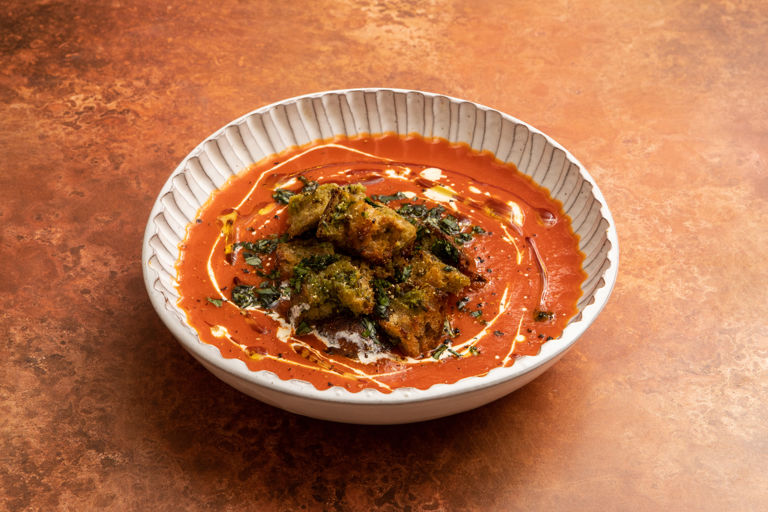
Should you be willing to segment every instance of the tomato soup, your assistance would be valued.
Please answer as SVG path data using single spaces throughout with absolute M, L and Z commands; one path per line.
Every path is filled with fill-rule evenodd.
M 537 354 L 543 343 L 554 343 L 577 312 L 576 306 L 586 275 L 582 269 L 583 255 L 562 205 L 510 164 L 499 162 L 491 153 L 480 153 L 463 144 L 414 136 L 377 135 L 334 139 L 291 149 L 257 163 L 233 177 L 207 201 L 188 228 L 176 267 L 180 306 L 203 342 L 217 346 L 224 358 L 239 358 L 253 371 L 269 370 L 283 379 L 302 379 L 323 390 L 339 385 L 353 393 L 369 387 L 385 393 L 404 386 L 425 389 L 437 383 L 452 383 L 469 376 L 482 376 L 495 367 L 511 366 L 519 356 Z M 413 358 L 387 349 L 372 358 L 342 356 L 318 336 L 298 331 L 270 307 L 243 309 L 232 301 L 232 289 L 237 285 L 262 286 L 274 263 L 274 255 L 266 254 L 260 258 L 258 268 L 232 256 L 232 246 L 257 240 L 282 240 L 288 226 L 288 212 L 278 193 L 297 189 L 310 180 L 317 183 L 362 184 L 371 197 L 387 197 L 394 209 L 404 204 L 442 206 L 449 215 L 474 227 L 460 249 L 472 263 L 473 273 L 482 277 L 482 286 L 469 286 L 445 305 L 451 319 L 450 337 L 437 349 Z

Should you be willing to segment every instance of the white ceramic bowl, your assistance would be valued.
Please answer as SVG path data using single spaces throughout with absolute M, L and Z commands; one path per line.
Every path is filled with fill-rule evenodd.
M 616 281 L 618 262 L 618 241 L 612 218 L 598 187 L 582 165 L 566 150 L 548 136 L 516 118 L 472 102 L 420 91 L 370 88 L 324 92 L 297 97 L 262 107 L 224 126 L 195 148 L 177 167 L 163 187 L 151 211 L 144 238 L 142 260 L 146 288 L 156 312 L 185 349 L 218 378 L 254 398 L 292 412 L 322 419 L 361 424 L 394 424 L 433 419 L 478 407 L 505 395 L 533 380 L 560 359 L 602 310 Z M 518 169 L 546 188 L 563 204 L 585 255 L 584 268 L 589 277 L 583 283 L 578 315 L 571 321 L 560 338 L 543 344 L 539 355 L 520 357 L 512 367 L 492 369 L 485 377 L 468 377 L 453 384 L 437 384 L 426 390 L 402 387 L 387 395 L 371 388 L 354 394 L 340 387 L 320 390 L 301 380 L 282 380 L 270 371 L 250 371 L 242 360 L 223 358 L 215 346 L 201 342 L 178 306 L 174 267 L 186 227 L 212 192 L 223 185 L 230 176 L 265 157 L 289 147 L 342 134 L 377 133 L 414 133 L 467 143 L 475 149 L 492 151 L 501 161 L 514 163 Z

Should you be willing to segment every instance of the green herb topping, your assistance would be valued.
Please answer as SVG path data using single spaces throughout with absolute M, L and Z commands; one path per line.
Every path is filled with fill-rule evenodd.
M 454 266 L 458 265 L 460 257 L 458 249 L 449 242 L 443 239 L 437 239 L 432 245 L 430 249 L 433 254 L 445 262 Z
M 382 203 L 386 204 L 392 201 L 407 199 L 407 196 L 403 193 L 398 191 L 397 193 L 390 195 L 383 195 L 373 196 L 374 199 Z
M 303 188 L 301 189 L 301 193 L 311 193 L 316 190 L 318 186 L 318 182 L 309 179 L 302 175 L 297 178 L 304 184 Z
M 295 193 L 287 189 L 277 188 L 273 194 L 272 193 L 272 197 L 278 204 L 288 204 L 291 197 L 295 195 Z
M 377 333 L 376 324 L 367 317 L 361 317 L 361 324 L 363 328 L 362 336 L 372 340 L 378 343 L 378 337 Z
M 272 308 L 278 302 L 282 295 L 281 290 L 275 286 L 263 281 L 258 287 L 247 285 L 238 285 L 233 288 L 232 293 L 232 302 L 242 309 L 252 307 Z
M 295 335 L 300 336 L 306 335 L 312 331 L 312 329 L 306 322 L 302 321 L 303 322 L 300 322 L 295 331 Z

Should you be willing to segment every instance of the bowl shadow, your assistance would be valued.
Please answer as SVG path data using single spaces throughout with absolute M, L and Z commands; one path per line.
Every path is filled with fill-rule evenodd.
M 260 507 L 281 510 L 315 509 L 332 510 L 404 510 L 417 507 L 436 510 L 445 509 L 490 510 L 516 493 L 530 480 L 521 473 L 520 468 L 535 468 L 542 456 L 552 451 L 540 434 L 549 422 L 555 422 L 549 390 L 558 381 L 554 368 L 526 386 L 488 405 L 449 417 L 419 423 L 387 426 L 371 426 L 336 423 L 296 415 L 254 400 L 218 380 L 185 352 L 162 326 L 158 318 L 148 364 L 153 374 L 133 390 L 135 411 L 143 420 L 141 437 L 154 439 L 162 456 L 181 467 L 185 488 L 202 500 L 218 506 L 233 506 L 245 500 Z

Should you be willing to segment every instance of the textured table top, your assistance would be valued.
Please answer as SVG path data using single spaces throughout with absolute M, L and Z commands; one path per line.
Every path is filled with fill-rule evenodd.
M 541 2 L 309 2 L 141 1 L 5 2 L 0 9 L 0 305 L 0 510 L 478 510 L 765 510 L 768 506 L 768 272 L 764 257 L 768 251 L 768 9 L 763 1 L 622 2 L 582 0 Z M 523 389 L 478 410 L 422 424 L 388 427 L 341 425 L 299 417 L 252 400 L 217 380 L 183 351 L 152 310 L 141 278 L 140 245 L 149 210 L 167 176 L 189 150 L 223 124 L 261 105 L 307 92 L 361 86 L 413 88 L 466 98 L 507 112 L 550 134 L 579 158 L 596 178 L 616 220 L 621 246 L 620 278 L 607 308 L 580 341 L 555 367 Z

